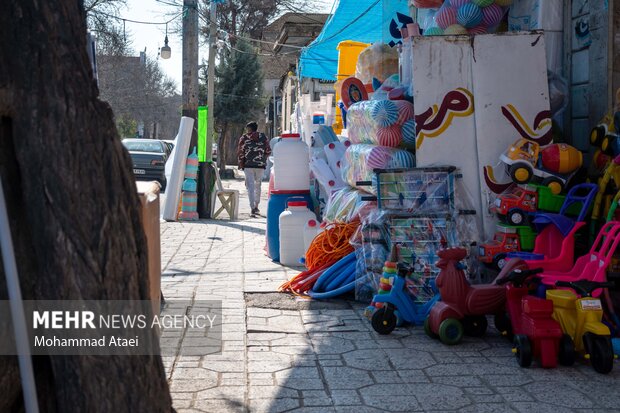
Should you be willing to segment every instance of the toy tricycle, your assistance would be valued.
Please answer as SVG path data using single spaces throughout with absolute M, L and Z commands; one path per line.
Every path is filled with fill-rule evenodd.
M 510 322 L 505 326 L 498 325 L 496 318 L 496 327 L 507 329 L 501 333 L 514 334 L 513 340 L 514 344 L 513 350 L 521 367 L 530 367 L 533 357 L 540 360 L 541 368 L 556 368 L 559 357 L 560 364 L 568 366 L 573 364 L 575 359 L 575 351 L 573 342 L 570 336 L 563 333 L 560 324 L 552 318 L 553 308 L 552 301 L 529 295 L 529 289 L 526 283 L 531 277 L 543 270 L 541 269 L 527 269 L 527 264 L 520 259 L 514 265 L 515 269 L 506 277 L 496 280 L 497 285 L 507 284 L 506 291 L 507 303 L 506 307 Z
M 505 304 L 505 287 L 491 284 L 485 285 L 471 285 L 468 281 L 462 266 L 459 262 L 466 257 L 467 251 L 462 248 L 450 248 L 438 252 L 440 259 L 437 265 L 441 270 L 436 280 L 436 284 L 442 300 L 436 303 L 431 310 L 429 316 L 425 322 L 425 332 L 432 337 L 438 336 L 442 343 L 452 345 L 460 342 L 464 333 L 473 336 L 481 336 L 485 334 L 487 327 L 486 315 L 503 313 Z M 503 269 L 509 269 L 508 264 Z
M 554 307 L 553 316 L 560 324 L 564 332 L 571 336 L 574 342 L 576 351 L 585 351 L 585 358 L 590 360 L 595 371 L 602 374 L 608 374 L 613 368 L 614 355 L 609 326 L 602 323 L 603 309 L 600 299 L 592 298 L 592 294 L 595 290 L 603 288 L 614 287 L 615 283 L 607 282 L 597 282 L 585 280 L 573 281 L 575 282 L 558 281 L 555 286 L 572 288 L 581 295 L 581 299 L 571 290 L 547 290 L 547 298 L 553 301 Z
M 430 310 L 439 299 L 439 294 L 435 294 L 430 300 L 424 303 L 415 303 L 414 297 L 407 291 L 406 278 L 410 272 L 410 268 L 402 264 L 397 265 L 398 271 L 395 275 L 391 289 L 386 293 L 374 295 L 373 302 L 378 307 L 371 316 L 371 324 L 374 330 L 378 333 L 384 335 L 390 334 L 397 325 L 399 317 L 403 321 L 418 325 L 422 324 L 428 315 Z M 435 286 L 431 285 L 431 289 L 435 290 Z M 386 261 L 386 265 L 391 263 Z

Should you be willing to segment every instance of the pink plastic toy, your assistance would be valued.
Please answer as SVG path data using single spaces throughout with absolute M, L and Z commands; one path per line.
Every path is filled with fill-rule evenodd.
M 549 286 L 555 286 L 556 281 L 576 281 L 582 279 L 591 281 L 602 282 L 606 281 L 606 276 L 607 268 L 610 264 L 614 253 L 620 242 L 620 222 L 616 221 L 610 221 L 601 228 L 597 237 L 588 254 L 578 258 L 574 266 L 568 272 L 547 271 L 538 275 L 544 285 Z M 601 290 L 597 290 L 592 296 L 596 297 L 600 296 Z
M 534 251 L 530 253 L 526 252 L 516 252 L 508 254 L 508 258 L 519 258 L 525 260 L 530 268 L 541 268 L 547 271 L 569 271 L 574 261 L 574 252 L 575 236 L 578 230 L 585 225 L 584 219 L 598 190 L 598 185 L 587 183 L 577 185 L 570 190 L 558 214 L 550 213 L 538 213 L 533 221 L 539 231 L 539 235 L 536 237 Z M 577 218 L 573 219 L 566 216 L 566 211 L 574 204 L 581 204 L 581 209 Z M 585 192 L 583 196 L 577 196 L 578 191 Z

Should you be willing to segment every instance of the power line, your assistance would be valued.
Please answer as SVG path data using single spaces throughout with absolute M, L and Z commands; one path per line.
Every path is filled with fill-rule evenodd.
M 92 10 L 91 13 L 95 14 L 99 14 L 107 17 L 116 19 L 125 22 L 129 22 L 138 24 L 153 25 L 165 25 L 171 22 L 181 15 L 182 11 L 173 16 L 170 20 L 163 22 L 154 22 L 140 21 L 124 18 L 106 13 L 101 11 L 96 10 Z

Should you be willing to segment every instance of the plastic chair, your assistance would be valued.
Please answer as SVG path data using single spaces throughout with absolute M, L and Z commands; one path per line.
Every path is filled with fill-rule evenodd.
M 239 190 L 226 189 L 223 187 L 219 173 L 219 168 L 215 162 L 214 166 L 216 178 L 216 196 L 219 200 L 221 204 L 220 208 L 211 214 L 214 219 L 215 219 L 225 210 L 231 220 L 237 220 L 238 216 L 239 200 Z M 212 209 L 215 210 L 215 203 L 213 203 Z

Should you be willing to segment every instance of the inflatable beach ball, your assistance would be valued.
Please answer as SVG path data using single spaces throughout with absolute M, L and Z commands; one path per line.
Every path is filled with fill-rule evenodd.
M 444 34 L 444 30 L 439 27 L 433 27 L 426 29 L 423 33 L 424 36 L 439 36 Z
M 466 4 L 470 3 L 470 0 L 450 0 L 449 2 L 452 7 L 456 9 L 458 9 Z
M 388 164 L 388 168 L 411 168 L 415 166 L 415 161 L 414 157 L 411 153 L 404 150 L 397 150 L 392 156 Z
M 454 24 L 456 25 L 452 25 L 445 29 L 444 34 L 447 35 L 457 35 L 468 34 L 467 29 L 459 24 Z
M 497 4 L 493 4 L 489 6 L 482 9 L 483 18 L 482 21 L 483 24 L 488 27 L 493 27 L 500 23 L 502 19 L 504 14 L 504 10 Z
M 468 33 L 474 35 L 484 34 L 488 33 L 487 26 L 486 26 L 483 24 L 482 24 L 470 29 L 468 29 Z
M 401 125 L 414 117 L 414 108 L 412 103 L 404 100 L 394 101 L 398 109 L 398 115 L 397 124 Z
M 471 0 L 471 2 L 481 8 L 489 6 L 494 3 L 495 0 Z
M 390 147 L 394 148 L 399 146 L 402 140 L 401 128 L 399 124 L 377 129 L 377 135 L 378 143 L 382 146 Z
M 438 27 L 444 30 L 450 26 L 457 23 L 457 11 L 455 8 L 447 7 L 443 7 L 435 14 L 435 20 Z
M 457 14 L 457 22 L 461 25 L 467 28 L 472 28 L 479 25 L 483 19 L 483 13 L 481 8 L 476 5 L 472 3 L 468 3 L 459 8 Z
M 398 109 L 396 105 L 393 101 L 385 100 L 379 100 L 374 103 L 370 113 L 372 117 L 380 127 L 386 127 L 395 124 L 398 118 Z
M 366 164 L 369 169 L 382 168 L 386 168 L 391 157 L 390 149 L 386 148 L 382 146 L 376 146 L 371 150 L 366 159 Z
M 415 146 L 416 129 L 416 125 L 413 119 L 404 123 L 401 129 L 402 139 L 405 144 L 409 146 Z

